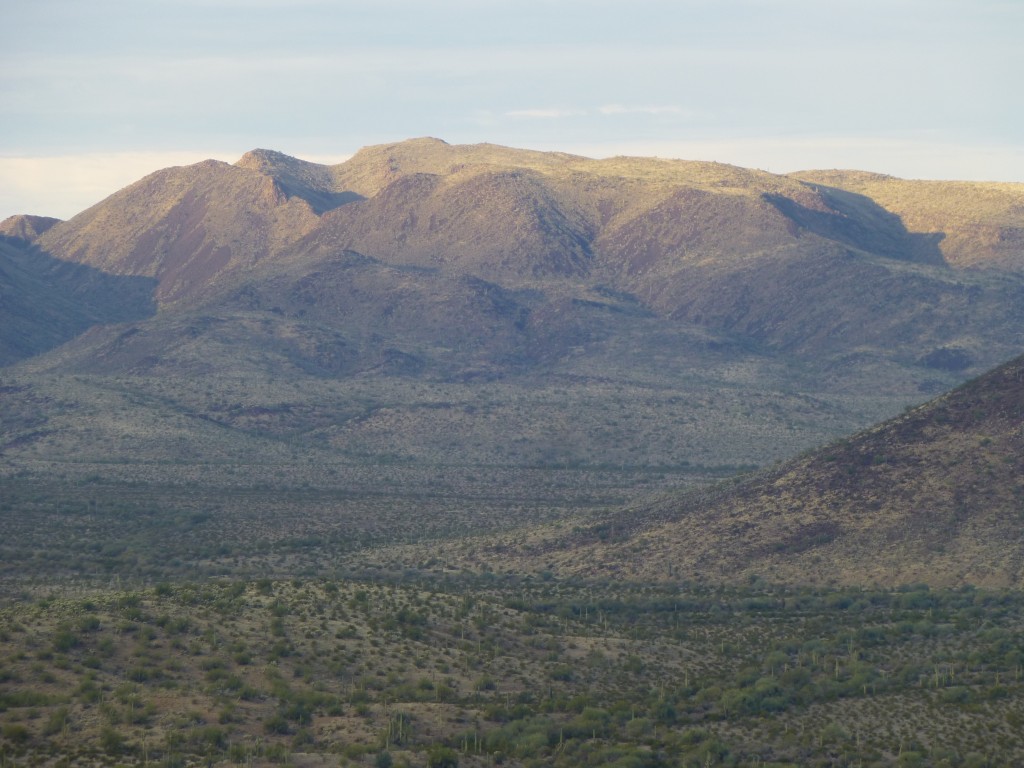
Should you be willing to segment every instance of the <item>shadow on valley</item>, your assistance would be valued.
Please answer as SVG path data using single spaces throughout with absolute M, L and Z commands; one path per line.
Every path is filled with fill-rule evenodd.
M 835 188 L 815 186 L 815 190 L 822 196 L 831 209 L 827 212 L 811 209 L 784 195 L 765 194 L 763 198 L 800 227 L 825 238 L 843 243 L 855 248 L 899 260 L 947 267 L 947 262 L 938 245 L 945 237 L 945 233 L 912 233 L 907 230 L 899 216 L 888 211 L 866 196 Z
M 300 198 L 306 201 L 318 215 L 350 203 L 362 201 L 366 199 L 363 195 L 350 191 L 332 192 L 311 189 L 297 185 L 283 183 L 279 181 L 279 185 L 287 195 Z
M 19 238 L 0 235 L 0 365 L 8 365 L 57 347 L 96 324 L 128 322 L 151 317 L 157 311 L 154 296 L 156 279 L 113 275 L 88 266 L 60 260 Z

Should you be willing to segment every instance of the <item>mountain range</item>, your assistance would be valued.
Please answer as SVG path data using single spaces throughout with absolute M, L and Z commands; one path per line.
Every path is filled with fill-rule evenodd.
M 727 502 L 637 502 L 618 513 L 626 500 L 706 484 L 738 470 L 763 467 L 880 422 L 1022 353 L 1024 341 L 1024 184 L 910 181 L 853 171 L 808 171 L 783 176 L 716 163 L 637 158 L 594 159 L 486 145 L 458 146 L 427 138 L 363 149 L 345 163 L 327 167 L 264 149 L 251 151 L 234 164 L 207 161 L 150 175 L 65 222 L 22 215 L 0 223 L 0 475 L 21 486 L 66 484 L 62 504 L 84 483 L 94 497 L 142 484 L 180 508 L 217 502 L 218 514 L 238 522 L 253 508 L 224 489 L 258 487 L 317 491 L 319 506 L 289 523 L 320 536 L 343 498 L 357 498 L 344 523 L 365 534 L 370 492 L 431 499 L 421 510 L 428 530 L 440 532 L 456 505 L 464 531 L 482 531 L 562 518 L 568 509 L 608 513 L 646 554 L 636 575 L 756 572 L 798 579 L 845 548 L 856 507 L 820 499 L 838 487 L 822 457 L 771 481 L 773 492 L 746 483 Z M 938 539 L 913 546 L 897 532 L 932 523 L 910 511 L 918 490 L 907 489 L 897 528 L 876 531 L 882 544 L 910 551 L 903 566 L 883 557 L 872 572 L 848 564 L 834 572 L 836 581 L 926 578 L 930 556 L 948 580 L 1019 581 L 1019 568 L 1008 561 L 988 570 L 958 542 L 937 557 Z M 876 490 L 897 480 L 875 476 L 919 450 L 901 442 L 898 450 L 837 454 L 835 464 Z M 698 517 L 700 529 L 737 542 L 733 553 L 710 563 L 714 546 L 683 551 L 670 545 Z M 942 495 L 933 505 L 950 536 L 977 537 L 989 523 L 959 521 Z M 998 510 L 1020 503 L 1000 463 Z M 795 497 L 771 535 L 760 517 Z M 860 538 L 841 554 L 851 564 L 872 548 Z M 998 437 L 987 425 L 964 444 Z M 981 503 L 968 493 L 952 510 Z M 543 500 L 524 510 L 522 493 Z
M 819 356 L 867 346 L 914 357 L 956 344 L 971 361 L 987 365 L 992 342 L 1002 351 L 1021 343 L 1015 315 L 1024 263 L 1021 185 L 911 182 L 861 173 L 821 172 L 781 176 L 718 164 L 629 158 L 598 160 L 483 145 L 454 147 L 436 139 L 424 139 L 363 149 L 347 162 L 329 168 L 261 149 L 248 153 L 235 166 L 213 161 L 156 172 L 70 220 L 37 227 L 18 217 L 3 224 L 7 234 L 20 233 L 54 258 L 94 267 L 108 274 L 154 279 L 160 309 L 238 305 L 260 287 L 259 299 L 294 317 L 313 306 L 320 320 L 335 318 L 337 307 L 322 308 L 307 286 L 352 269 L 406 285 L 410 300 L 443 289 L 502 299 L 481 302 L 474 312 L 520 319 L 523 332 L 538 309 L 572 315 L 562 304 L 589 300 L 607 311 L 651 312 L 659 318 L 741 337 L 770 349 Z M 505 296 L 499 288 L 524 292 Z

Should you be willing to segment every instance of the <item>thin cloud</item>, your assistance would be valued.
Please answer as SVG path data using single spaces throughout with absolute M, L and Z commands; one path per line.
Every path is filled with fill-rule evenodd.
M 603 115 L 630 115 L 635 114 L 658 115 L 689 115 L 693 113 L 678 106 L 670 105 L 632 106 L 628 106 L 621 104 L 607 104 L 598 108 L 598 112 Z
M 577 116 L 584 116 L 588 114 L 586 111 L 573 109 L 543 108 L 539 109 L 534 109 L 514 110 L 505 112 L 506 117 L 532 119 L 558 119 Z

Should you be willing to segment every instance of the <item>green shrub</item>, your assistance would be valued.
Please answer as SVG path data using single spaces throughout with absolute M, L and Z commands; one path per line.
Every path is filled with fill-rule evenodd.
M 101 730 L 100 737 L 100 746 L 108 755 L 116 755 L 121 753 L 124 749 L 124 737 L 116 730 L 110 726 L 106 726 Z
M 28 741 L 31 734 L 27 727 L 19 723 L 7 723 L 3 727 L 1 732 L 5 740 L 15 744 L 22 744 Z
M 450 748 L 439 745 L 434 745 L 428 750 L 427 763 L 428 768 L 458 768 L 458 757 L 456 752 Z

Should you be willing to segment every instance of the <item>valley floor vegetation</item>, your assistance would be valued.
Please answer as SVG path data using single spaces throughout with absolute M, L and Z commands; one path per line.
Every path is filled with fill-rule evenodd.
M 122 589 L 66 581 L 62 588 L 13 587 L 0 604 L 0 766 L 130 765 L 574 766 L 1004 766 L 1024 763 L 1024 595 L 973 590 L 935 591 L 923 586 L 887 591 L 787 589 L 755 580 L 741 587 L 566 581 L 543 574 L 514 577 L 452 571 L 448 574 L 363 577 L 176 581 Z

